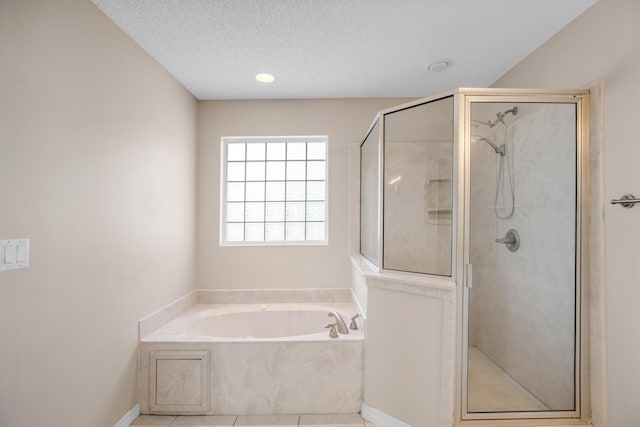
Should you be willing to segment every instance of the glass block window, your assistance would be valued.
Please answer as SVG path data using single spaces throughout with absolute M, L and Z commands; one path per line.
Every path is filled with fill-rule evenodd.
M 222 137 L 222 186 L 221 245 L 327 244 L 327 136 L 310 136 L 306 137 Z

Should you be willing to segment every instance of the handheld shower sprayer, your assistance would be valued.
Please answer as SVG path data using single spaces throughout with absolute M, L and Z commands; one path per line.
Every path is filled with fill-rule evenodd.
M 500 146 L 499 146 L 489 139 L 485 137 L 477 136 L 472 136 L 472 137 L 485 142 L 491 146 L 496 153 L 503 157 L 505 156 L 506 150 L 504 143 Z
M 501 112 L 496 113 L 497 120 L 491 121 L 483 121 L 471 119 L 471 126 L 478 127 L 474 124 L 480 124 L 492 128 L 499 123 L 503 124 L 504 134 L 504 143 L 499 146 L 488 138 L 477 135 L 472 135 L 473 139 L 484 141 L 499 155 L 498 160 L 499 165 L 496 176 L 496 186 L 494 204 L 494 210 L 497 217 L 504 220 L 511 218 L 515 210 L 515 202 L 514 179 L 511 164 L 512 160 L 508 154 L 509 144 L 507 125 L 504 120 L 508 114 L 514 115 L 518 115 L 518 106 L 511 108 Z M 505 204 L 505 192 L 508 199 Z

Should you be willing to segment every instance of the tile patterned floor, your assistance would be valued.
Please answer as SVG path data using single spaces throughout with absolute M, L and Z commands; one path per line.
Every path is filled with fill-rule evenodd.
M 247 416 L 175 416 L 153 415 L 141 415 L 130 425 L 137 427 L 232 427 L 238 426 L 247 427 L 377 427 L 361 418 L 359 414 L 337 414 L 335 415 L 269 415 Z

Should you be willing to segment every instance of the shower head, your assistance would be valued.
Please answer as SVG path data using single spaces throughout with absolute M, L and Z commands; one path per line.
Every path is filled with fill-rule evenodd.
M 494 142 L 489 139 L 485 137 L 477 136 L 473 136 L 473 137 L 485 142 L 491 146 L 497 154 L 498 154 L 503 157 L 505 156 L 505 146 L 504 144 L 498 147 Z
M 504 117 L 508 114 L 517 115 L 518 111 L 518 107 L 514 106 L 513 108 L 503 111 L 505 112 L 500 112 L 496 113 L 497 119 L 493 122 L 489 121 L 488 124 L 491 128 L 498 124 L 499 123 L 505 124 L 504 121 Z

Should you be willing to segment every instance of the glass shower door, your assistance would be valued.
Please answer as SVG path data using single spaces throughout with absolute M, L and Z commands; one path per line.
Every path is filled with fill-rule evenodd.
M 571 416 L 579 411 L 577 347 L 579 348 L 577 302 L 579 298 L 577 211 L 578 197 L 577 107 L 575 103 L 551 102 L 470 102 L 469 141 L 468 237 L 467 250 L 470 275 L 467 303 L 466 375 L 463 389 L 466 418 L 503 418 L 528 416 L 553 417 Z

